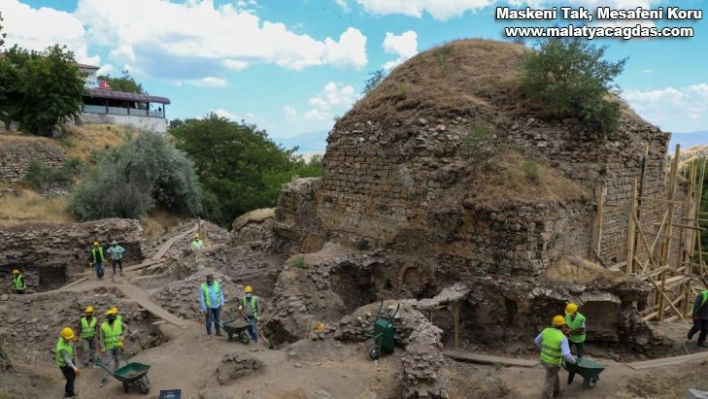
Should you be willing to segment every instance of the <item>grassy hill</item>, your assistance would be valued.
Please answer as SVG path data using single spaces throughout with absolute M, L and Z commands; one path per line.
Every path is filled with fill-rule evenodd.
M 121 145 L 132 132 L 132 128 L 105 124 L 93 124 L 81 126 L 72 127 L 65 137 L 54 139 L 41 138 L 17 132 L 13 132 L 0 134 L 0 145 L 11 142 L 15 145 L 27 144 L 41 140 L 45 146 L 55 146 L 65 150 L 67 159 L 82 165 L 82 171 L 75 179 L 75 183 L 79 183 L 82 176 L 88 173 L 95 164 L 96 156 L 112 147 Z M 65 210 L 67 204 L 68 196 L 55 193 L 40 193 L 32 189 L 26 182 L 16 183 L 0 182 L 0 229 L 16 225 L 33 222 L 65 223 L 77 221 L 74 217 Z M 156 209 L 142 222 L 148 239 L 161 235 L 171 227 L 179 223 L 181 219 L 162 209 Z

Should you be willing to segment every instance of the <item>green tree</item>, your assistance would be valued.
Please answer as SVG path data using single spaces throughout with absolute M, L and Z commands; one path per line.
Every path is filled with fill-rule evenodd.
M 266 132 L 244 122 L 234 122 L 213 113 L 201 119 L 188 119 L 177 125 L 169 132 L 176 138 L 178 148 L 182 149 L 195 161 L 205 197 L 205 218 L 223 226 L 229 226 L 235 218 L 244 213 L 254 209 L 274 206 L 282 186 L 297 175 L 302 177 L 319 176 L 322 170 L 314 164 L 311 166 L 300 157 L 295 155 L 297 148 L 286 150 L 269 139 Z
M 4 45 L 4 38 L 6 37 L 6 33 L 3 32 L 3 27 L 4 26 L 0 25 L 0 50 Z M 3 20 L 2 15 L 2 12 L 0 12 L 0 24 Z
M 72 195 L 69 202 L 69 211 L 83 221 L 109 217 L 138 218 L 145 216 L 155 205 L 164 206 L 176 214 L 196 216 L 202 212 L 202 196 L 193 162 L 162 135 L 151 132 L 140 132 L 135 136 L 131 137 L 123 145 L 109 150 L 99 161 L 97 165 Z
M 136 82 L 134 78 L 130 75 L 129 71 L 125 70 L 122 72 L 122 76 L 118 77 L 112 77 L 109 75 L 102 76 L 98 76 L 98 79 L 106 81 L 112 90 L 122 92 L 132 93 L 139 94 L 148 94 L 140 83 Z
M 364 95 L 366 95 L 373 90 L 385 79 L 386 75 L 385 70 L 380 69 L 370 73 L 371 77 L 365 81 L 364 87 L 361 93 Z
M 6 127 L 13 121 L 19 122 L 21 129 L 31 134 L 50 136 L 55 126 L 79 114 L 83 95 L 85 94 L 83 74 L 75 67 L 74 54 L 63 47 L 56 45 L 43 52 L 29 51 L 15 46 L 6 52 L 4 58 L 0 62 L 0 82 L 5 100 L 0 113 Z
M 524 81 L 527 96 L 541 104 L 543 116 L 555 118 L 578 118 L 591 128 L 606 132 L 616 131 L 621 111 L 621 104 L 611 99 L 609 95 L 617 95 L 620 89 L 613 81 L 623 71 L 627 58 L 614 62 L 603 60 L 607 46 L 595 47 L 583 38 L 553 38 L 541 42 L 538 51 L 529 53 L 524 61 L 525 77 Z

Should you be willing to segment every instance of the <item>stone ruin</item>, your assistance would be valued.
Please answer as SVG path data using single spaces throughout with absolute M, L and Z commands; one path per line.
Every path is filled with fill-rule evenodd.
M 113 218 L 81 223 L 53 224 L 41 224 L 35 223 L 15 226 L 0 230 L 0 240 L 3 244 L 3 249 L 0 253 L 0 275 L 11 277 L 11 271 L 16 268 L 21 269 L 26 280 L 29 292 L 45 291 L 58 288 L 68 283 L 72 275 L 89 270 L 90 249 L 94 240 L 98 239 L 106 249 L 112 240 L 116 240 L 125 248 L 124 263 L 140 262 L 142 258 L 142 228 L 138 220 Z
M 631 197 L 632 181 L 643 175 L 642 196 L 666 198 L 665 161 L 669 136 L 624 108 L 619 131 L 608 135 L 592 131 L 573 119 L 549 121 L 534 118 L 518 91 L 520 72 L 515 68 L 526 49 L 519 45 L 478 40 L 463 40 L 446 44 L 448 60 L 444 71 L 437 74 L 425 72 L 438 69 L 437 48 L 420 54 L 398 68 L 336 123 L 329 134 L 322 178 L 300 179 L 284 187 L 272 218 L 267 219 L 275 249 L 293 257 L 279 277 L 274 293 L 275 316 L 266 326 L 279 340 L 293 342 L 313 316 L 330 326 L 362 306 L 380 300 L 425 300 L 462 281 L 470 290 L 461 303 L 461 329 L 465 342 L 496 349 L 510 342 L 530 342 L 532 332 L 542 330 L 569 300 L 578 303 L 589 320 L 589 342 L 615 344 L 652 356 L 662 353 L 662 339 L 653 333 L 633 306 L 653 293 L 652 286 L 634 276 L 608 270 L 609 266 L 625 260 L 627 244 L 627 220 L 625 206 Z M 451 316 L 438 312 L 432 320 L 442 331 L 407 332 L 400 342 L 402 346 L 434 347 L 431 340 L 450 342 Z M 446 397 L 435 384 L 445 378 L 403 373 L 406 387 L 425 386 L 420 392 L 409 391 L 406 397 Z M 607 204 L 616 206 L 604 214 L 602 250 L 595 254 L 596 189 L 607 188 Z M 639 219 L 646 225 L 661 222 L 661 211 L 650 203 Z M 339 246 L 343 255 L 329 256 L 332 246 Z M 402 367 L 414 370 L 416 361 L 410 360 Z M 250 235 L 235 233 L 248 243 Z M 670 257 L 682 256 L 676 247 Z M 433 351 L 422 357 L 437 358 Z

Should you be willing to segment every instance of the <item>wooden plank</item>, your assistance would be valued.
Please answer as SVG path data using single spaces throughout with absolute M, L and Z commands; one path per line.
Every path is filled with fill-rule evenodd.
M 668 270 L 670 268 L 667 266 L 663 266 L 659 268 L 658 268 L 647 273 L 643 275 L 638 276 L 642 280 L 646 280 L 646 279 L 655 277 Z
M 158 305 L 152 302 L 148 298 L 150 294 L 131 284 L 121 284 L 116 287 L 121 290 L 126 296 L 151 313 L 159 318 L 164 320 L 179 327 L 186 327 L 189 322 L 170 313 Z
M 134 271 L 137 270 L 151 266 L 152 266 L 161 262 L 162 261 L 158 260 L 149 259 L 144 261 L 140 264 L 131 266 L 124 268 L 124 272 Z
M 625 267 L 627 262 L 626 261 L 622 261 L 622 262 L 616 264 L 609 267 L 608 269 L 614 271 L 619 271 L 624 267 Z
M 71 283 L 60 288 L 58 291 L 63 291 L 75 286 L 76 286 L 88 280 L 90 278 L 88 277 L 83 277 Z
M 496 364 L 508 366 L 525 367 L 533 367 L 541 363 L 539 360 L 516 359 L 477 354 L 454 350 L 448 350 L 443 352 L 444 355 L 455 360 L 466 361 L 484 364 Z
M 708 358 L 708 351 L 702 352 L 688 355 L 678 356 L 667 358 L 655 359 L 630 363 L 625 364 L 635 370 L 640 370 L 658 367 L 662 367 L 681 364 L 698 361 L 702 361 Z

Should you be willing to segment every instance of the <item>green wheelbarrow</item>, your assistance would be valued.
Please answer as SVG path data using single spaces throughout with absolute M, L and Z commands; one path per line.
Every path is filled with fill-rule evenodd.
M 582 384 L 583 390 L 590 389 L 594 387 L 599 379 L 599 374 L 607 367 L 603 365 L 580 357 L 575 364 L 571 364 L 563 360 L 562 367 L 569 372 L 568 379 L 568 385 L 570 385 L 573 381 L 575 374 L 578 374 L 583 377 L 583 382 Z
M 151 366 L 139 363 L 128 363 L 122 367 L 118 368 L 115 372 L 112 372 L 99 361 L 94 362 L 123 384 L 123 391 L 128 394 L 131 387 L 137 387 L 140 393 L 147 394 L 150 389 L 150 383 L 147 374 Z
M 223 323 L 219 323 L 219 325 L 227 334 L 228 342 L 232 342 L 235 335 L 239 340 L 242 344 L 248 345 L 251 339 L 249 334 L 250 322 L 246 320 L 242 319 L 233 319 Z
M 373 330 L 366 332 L 365 336 L 373 338 L 374 344 L 369 348 L 368 355 L 371 360 L 376 360 L 381 356 L 382 352 L 388 354 L 393 354 L 395 347 L 394 332 L 395 330 L 392 322 L 400 308 L 400 302 L 398 305 L 393 315 L 388 319 L 381 317 L 384 301 L 382 300 L 374 325 Z

